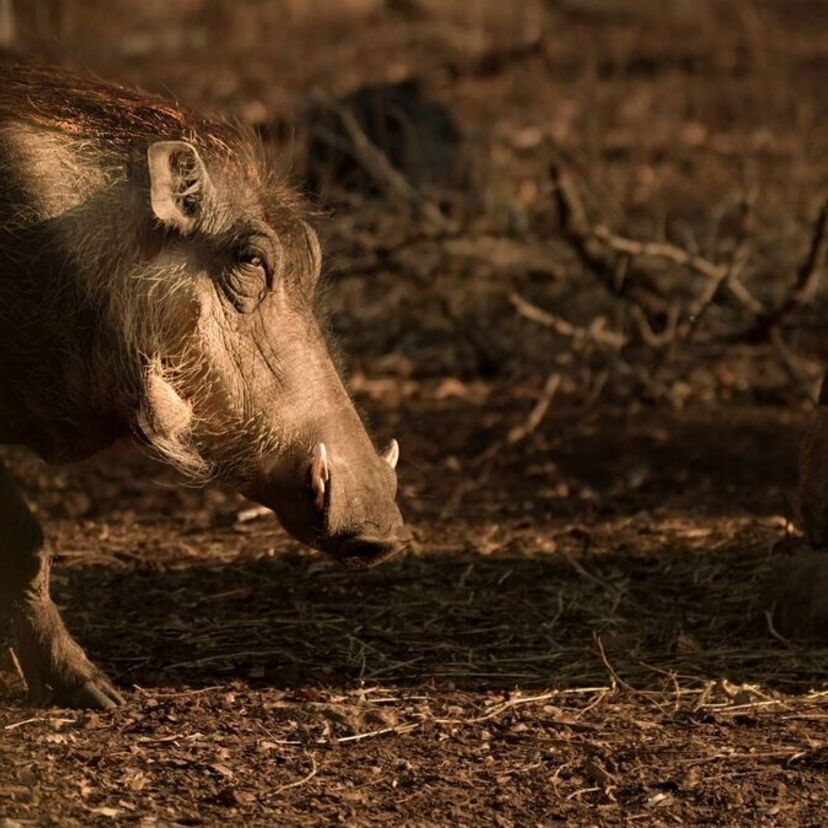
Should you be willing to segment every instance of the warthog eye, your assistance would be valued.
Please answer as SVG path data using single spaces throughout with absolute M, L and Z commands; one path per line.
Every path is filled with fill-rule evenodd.
M 256 248 L 245 247 L 238 250 L 235 254 L 233 263 L 226 276 L 226 291 L 230 300 L 240 312 L 246 313 L 253 312 L 272 287 L 272 269 L 265 254 Z
M 263 258 L 254 252 L 243 252 L 239 259 L 240 263 L 250 267 L 264 269 L 265 266 Z
M 222 280 L 225 295 L 239 312 L 248 313 L 255 311 L 273 288 L 282 270 L 282 251 L 281 246 L 273 231 L 263 226 L 261 232 L 239 231 L 221 241 L 225 244 L 225 267 Z
M 241 266 L 252 271 L 256 271 L 265 278 L 269 286 L 270 283 L 270 271 L 263 255 L 254 250 L 242 250 L 239 254 L 238 261 Z

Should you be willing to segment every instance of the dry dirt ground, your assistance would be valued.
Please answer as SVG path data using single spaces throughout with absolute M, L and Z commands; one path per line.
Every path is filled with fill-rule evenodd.
M 110 715 L 26 708 L 9 666 L 0 700 L 0 813 L 23 824 L 141 823 L 146 824 L 486 824 L 615 823 L 821 824 L 828 764 L 828 650 L 774 639 L 756 604 L 772 563 L 786 558 L 785 516 L 795 481 L 795 449 L 803 417 L 761 409 L 669 414 L 556 414 L 519 449 L 497 456 L 482 469 L 472 461 L 515 417 L 496 404 L 497 388 L 478 389 L 478 402 L 443 398 L 439 388 L 419 388 L 402 404 L 374 406 L 399 435 L 408 460 L 401 467 L 403 503 L 420 545 L 411 555 L 365 575 L 348 574 L 293 543 L 267 518 L 239 521 L 244 504 L 221 492 L 171 488 L 172 480 L 141 456 L 119 447 L 82 466 L 55 473 L 21 456 L 16 464 L 50 529 L 59 557 L 55 589 L 72 628 L 128 694 L 128 706 Z
M 451 3 L 445 0 L 258 2 L 18 2 L 20 51 L 141 84 L 252 125 L 301 180 L 305 164 L 302 110 L 314 86 L 342 96 L 366 84 L 424 75 L 429 95 L 447 106 L 464 133 L 463 172 L 428 194 L 465 232 L 434 240 L 410 206 L 359 193 L 339 194 L 319 207 L 331 274 L 332 324 L 350 357 L 352 385 L 379 438 L 399 437 L 401 501 L 418 543 L 405 557 L 363 575 L 348 573 L 293 542 L 268 517 L 249 514 L 249 504 L 219 489 L 192 490 L 132 448 L 120 445 L 80 465 L 54 470 L 15 448 L 6 451 L 56 550 L 55 593 L 71 629 L 128 696 L 125 708 L 105 714 L 28 707 L 10 658 L 0 654 L 0 825 L 406 825 L 823 824 L 828 791 L 828 648 L 784 639 L 762 613 L 762 590 L 800 549 L 796 526 L 797 452 L 824 349 L 825 303 L 822 293 L 779 328 L 791 351 L 741 335 L 753 321 L 725 298 L 711 303 L 697 335 L 673 348 L 647 344 L 620 294 L 608 294 L 562 242 L 549 188 L 548 163 L 564 159 L 581 177 L 591 215 L 630 235 L 667 240 L 740 267 L 744 282 L 768 307 L 779 301 L 807 247 L 809 224 L 828 189 L 826 8 L 803 0 L 624 2 L 589 0 Z M 620 352 L 593 347 L 589 336 L 563 337 L 522 318 L 507 298 L 513 291 L 585 328 L 599 322 L 631 337 Z M 655 268 L 633 275 L 684 301 L 700 292 L 697 273 Z M 522 430 L 554 367 L 561 387 L 537 426 Z M 502 56 L 541 34 L 542 47 Z M 420 247 L 399 240 L 422 234 Z

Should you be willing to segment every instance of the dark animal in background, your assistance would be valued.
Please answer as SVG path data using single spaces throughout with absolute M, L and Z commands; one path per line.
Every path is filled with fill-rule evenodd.
M 290 533 L 357 569 L 374 565 L 400 550 L 407 540 L 396 502 L 396 441 L 381 456 L 375 449 L 335 369 L 315 314 L 315 290 L 320 271 L 320 247 L 294 193 L 271 178 L 256 141 L 240 130 L 202 118 L 155 97 L 58 70 L 0 65 L 0 443 L 27 445 L 48 462 L 82 459 L 123 435 L 134 434 L 167 461 L 195 480 L 219 479 L 275 511 Z M 0 465 L 0 608 L 10 614 L 15 648 L 33 699 L 70 705 L 108 707 L 122 699 L 67 632 L 49 591 L 50 553 L 39 526 L 4 468 Z
M 401 172 L 415 185 L 449 185 L 459 173 L 461 135 L 449 110 L 438 102 L 426 98 L 419 82 L 411 80 L 393 84 L 382 84 L 363 87 L 337 101 L 338 106 L 351 113 L 364 133 L 383 153 L 395 168 Z M 376 192 L 376 184 L 358 159 L 348 132 L 343 126 L 336 112 L 327 107 L 319 105 L 310 108 L 307 117 L 309 135 L 308 154 L 308 181 L 314 190 L 323 191 L 333 184 L 341 188 L 372 194 Z

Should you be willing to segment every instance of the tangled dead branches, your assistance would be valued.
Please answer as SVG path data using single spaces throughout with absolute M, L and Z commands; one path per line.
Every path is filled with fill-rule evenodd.
M 576 180 L 575 164 L 560 162 L 560 153 L 552 152 L 556 159 L 549 168 L 548 192 L 557 217 L 557 226 L 548 226 L 545 238 L 564 242 L 576 261 L 604 295 L 604 308 L 587 321 L 573 321 L 563 314 L 525 296 L 513 282 L 503 285 L 503 296 L 519 316 L 543 327 L 567 343 L 572 355 L 588 360 L 598 353 L 603 364 L 596 381 L 602 389 L 609 377 L 619 376 L 646 390 L 651 398 L 670 398 L 670 386 L 659 374 L 680 358 L 704 330 L 707 342 L 769 344 L 782 369 L 805 398 L 815 401 L 815 378 L 786 342 L 783 326 L 817 295 L 828 248 L 828 198 L 823 202 L 811 230 L 806 254 L 779 300 L 760 294 L 748 278 L 755 269 L 757 244 L 748 229 L 756 195 L 742 199 L 738 236 L 729 240 L 729 253 L 719 258 L 661 239 L 640 239 L 612 229 L 600 217 L 592 218 L 585 204 L 583 176 Z M 441 272 L 463 273 L 463 253 L 484 242 L 508 242 L 512 250 L 525 248 L 527 262 L 535 251 L 538 237 L 498 225 L 487 215 L 450 216 L 440 203 L 406 178 L 371 139 L 352 113 L 331 98 L 318 92 L 316 102 L 338 118 L 350 144 L 354 160 L 364 168 L 381 194 L 386 207 L 406 213 L 409 230 L 404 237 L 385 238 L 377 233 L 348 231 L 349 256 L 343 272 L 364 275 L 394 271 L 413 279 L 473 355 L 483 376 L 496 374 L 509 357 L 485 323 L 460 309 L 440 284 Z M 713 307 L 731 315 L 728 329 L 711 326 L 708 321 Z M 572 278 L 572 269 L 549 264 L 549 280 Z M 596 392 L 591 385 L 587 399 Z

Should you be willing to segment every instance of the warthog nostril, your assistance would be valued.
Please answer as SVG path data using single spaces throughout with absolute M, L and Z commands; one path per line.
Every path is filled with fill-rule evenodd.
M 338 540 L 336 556 L 350 567 L 360 569 L 376 565 L 403 551 L 411 540 L 411 535 L 407 530 L 401 529 L 385 535 L 369 535 L 357 534 Z

